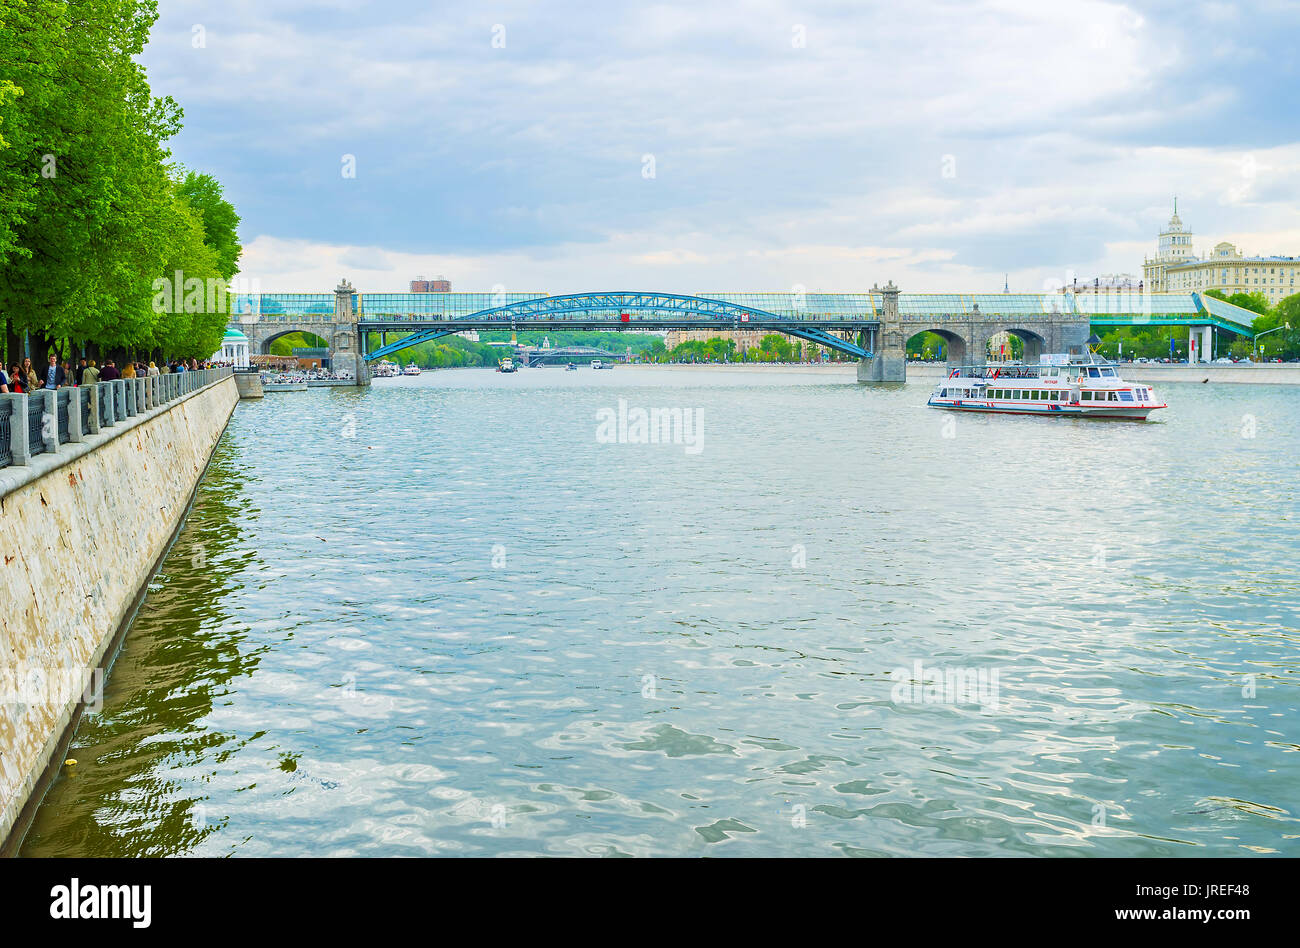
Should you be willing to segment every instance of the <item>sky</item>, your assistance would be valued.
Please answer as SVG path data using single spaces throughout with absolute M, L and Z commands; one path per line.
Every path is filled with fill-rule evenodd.
M 412 278 L 446 275 L 455 290 L 582 291 L 862 291 L 891 280 L 905 291 L 1038 291 L 1108 273 L 1139 274 L 1175 199 L 1199 254 L 1228 239 L 1248 253 L 1300 255 L 1300 67 L 1294 54 L 1300 3 L 1032 1 L 867 3 L 860 0 L 731 3 L 487 2 L 164 1 L 143 61 L 156 95 L 172 95 L 185 109 L 185 128 L 170 144 L 176 160 L 217 177 L 242 217 L 242 280 L 261 291 L 327 291 L 343 277 L 364 292 L 404 290 Z

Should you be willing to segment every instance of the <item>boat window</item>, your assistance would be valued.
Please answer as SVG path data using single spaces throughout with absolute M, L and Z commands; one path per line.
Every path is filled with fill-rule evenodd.
M 947 389 L 945 388 L 940 390 L 940 397 L 947 397 L 948 393 Z
M 1094 378 L 1100 377 L 1098 368 L 1093 367 L 1088 367 L 1088 373 L 1089 377 Z
M 1082 394 L 1082 400 L 1087 400 L 1092 401 L 1092 391 L 1085 391 L 1080 394 Z
M 1123 391 L 1119 393 L 1121 401 L 1130 402 L 1135 401 L 1132 393 L 1127 391 Z
M 1109 368 L 1104 368 L 1100 371 L 1103 377 L 1116 377 L 1115 369 Z
M 1112 390 L 1109 394 L 1109 401 L 1118 401 L 1117 393 Z

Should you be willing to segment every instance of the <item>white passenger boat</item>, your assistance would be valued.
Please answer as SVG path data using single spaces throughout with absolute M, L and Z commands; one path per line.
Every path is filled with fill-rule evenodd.
M 1038 365 L 1015 363 L 988 363 L 982 366 L 961 366 L 950 369 L 948 376 L 938 383 L 928 401 L 929 407 L 960 411 L 1144 420 L 1151 411 L 1167 407 L 1148 384 L 1124 382 L 1117 366 L 1090 353 L 1082 356 L 1044 355 Z
M 421 374 L 420 368 L 413 362 L 410 362 L 401 373 L 405 376 L 417 376 Z

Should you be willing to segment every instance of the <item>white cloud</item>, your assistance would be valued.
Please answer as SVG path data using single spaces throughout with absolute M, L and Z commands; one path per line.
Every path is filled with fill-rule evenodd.
M 1248 234 L 1259 250 L 1297 253 L 1292 228 L 1300 158 L 1295 134 L 1245 133 L 1253 102 L 1276 108 L 1296 86 L 1282 78 L 1274 98 L 1260 100 L 1246 85 L 1268 69 L 1267 34 L 1233 5 L 1201 3 L 1163 12 L 1102 0 L 878 3 L 766 0 L 734 6 L 669 3 L 634 6 L 503 2 L 489 10 L 410 3 L 168 3 L 146 59 L 156 91 L 175 95 L 189 110 L 190 129 L 176 143 L 177 156 L 222 178 L 246 220 L 245 272 L 279 289 L 328 288 L 343 274 L 365 288 L 398 289 L 419 272 L 445 272 L 460 289 L 499 284 L 554 292 L 608 286 L 691 290 L 700 288 L 863 287 L 892 278 L 915 289 L 998 289 L 1005 273 L 1028 290 L 1064 272 L 1136 271 L 1155 234 L 1177 192 L 1188 223 L 1206 234 Z M 358 179 L 339 182 L 339 155 L 357 155 Z M 207 27 L 208 47 L 195 51 L 188 42 L 195 21 Z M 1225 48 L 1250 52 L 1254 65 L 1240 73 Z M 490 45 L 495 22 L 506 25 L 504 50 Z M 643 179 L 641 158 L 655 155 L 656 177 Z M 805 26 L 806 46 L 791 45 L 794 26 Z M 1254 12 L 1286 18 L 1285 10 L 1265 4 Z M 1214 23 L 1213 42 L 1195 30 Z

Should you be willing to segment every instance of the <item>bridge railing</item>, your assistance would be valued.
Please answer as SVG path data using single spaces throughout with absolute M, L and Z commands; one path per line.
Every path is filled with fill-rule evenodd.
M 1009 322 L 1024 321 L 1050 321 L 1056 319 L 1077 318 L 1079 314 L 1062 312 L 1045 312 L 1003 313 L 983 310 L 976 312 L 954 313 L 928 313 L 900 312 L 899 317 L 902 322 L 960 322 L 983 321 Z
M 231 366 L 114 380 L 83 386 L 66 386 L 60 389 L 41 389 L 28 394 L 0 394 L 0 468 L 28 466 L 34 456 L 58 453 L 62 445 L 82 442 L 89 436 L 123 423 L 126 419 L 162 408 L 232 374 Z
M 243 322 L 254 323 L 334 323 L 335 315 L 331 313 L 288 314 L 279 313 L 261 314 L 240 314 L 232 320 L 232 324 L 238 324 Z

